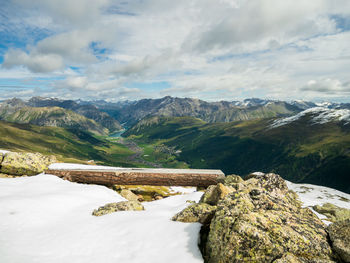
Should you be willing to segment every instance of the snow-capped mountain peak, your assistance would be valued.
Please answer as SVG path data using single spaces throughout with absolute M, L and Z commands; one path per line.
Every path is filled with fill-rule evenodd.
M 350 110 L 348 109 L 331 109 L 324 107 L 314 107 L 305 110 L 295 115 L 290 117 L 282 118 L 275 120 L 270 126 L 270 128 L 276 128 L 293 122 L 307 115 L 311 115 L 312 116 L 311 120 L 311 124 L 323 124 L 327 123 L 331 121 L 341 121 L 345 122 L 344 125 L 346 125 L 350 123 Z

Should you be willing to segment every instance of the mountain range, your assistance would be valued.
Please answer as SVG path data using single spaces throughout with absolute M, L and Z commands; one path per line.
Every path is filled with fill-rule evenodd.
M 2 102 L 0 105 L 0 119 L 8 122 L 25 123 L 33 124 L 41 126 L 52 126 L 57 127 L 72 128 L 91 132 L 96 134 L 103 135 L 121 130 L 122 128 L 118 121 L 111 117 L 106 113 L 97 109 L 95 105 L 81 105 L 74 101 L 70 100 L 63 100 L 47 98 L 34 97 L 26 102 L 16 98 Z
M 328 103 L 318 103 L 303 101 L 287 101 L 265 100 L 252 98 L 241 101 L 230 101 L 208 102 L 202 100 L 189 98 L 176 98 L 167 96 L 159 99 L 144 99 L 137 101 L 123 101 L 114 103 L 101 100 L 97 101 L 69 100 L 35 97 L 25 101 L 16 98 L 0 102 L 0 120 L 7 121 L 0 124 L 3 129 L 2 147 L 21 149 L 20 140 L 14 144 L 6 141 L 9 122 L 24 124 L 16 128 L 27 131 L 16 131 L 15 135 L 20 138 L 22 134 L 32 133 L 30 140 L 48 146 L 40 138 L 40 133 L 32 131 L 34 126 L 24 126 L 29 124 L 66 128 L 65 135 L 56 135 L 63 140 L 59 143 L 65 145 L 64 140 L 69 144 L 73 143 L 76 137 L 89 138 L 89 156 L 94 156 L 93 151 L 99 152 L 94 159 L 100 160 L 102 164 L 112 164 L 114 156 L 121 162 L 118 148 L 113 152 L 110 144 L 95 147 L 93 137 L 100 141 L 100 135 L 107 136 L 126 128 L 126 132 L 122 136 L 131 143 L 128 154 L 132 154 L 135 142 L 147 148 L 144 156 L 148 156 L 154 152 L 152 149 L 171 149 L 172 158 L 188 164 L 191 168 L 221 168 L 226 174 L 235 173 L 243 175 L 258 171 L 279 173 L 286 179 L 296 182 L 311 183 L 329 186 L 350 193 L 349 185 L 343 183 L 349 181 L 350 159 L 350 104 Z M 80 150 L 74 150 L 70 155 L 78 159 L 83 155 Z M 52 147 L 53 153 L 61 154 L 62 150 Z M 154 161 L 149 156 L 145 161 Z M 124 165 L 134 165 L 125 161 Z M 102 157 L 101 150 L 107 157 Z
M 144 143 L 153 143 L 164 144 L 175 148 L 180 154 L 179 159 L 188 163 L 191 167 L 202 168 L 222 169 L 225 174 L 234 174 L 245 175 L 257 171 L 280 173 L 285 179 L 295 182 L 309 183 L 329 186 L 350 193 L 350 185 L 344 182 L 350 182 L 350 109 L 329 109 L 322 107 L 316 107 L 304 111 L 290 117 L 278 118 L 268 118 L 255 120 L 224 123 L 208 123 L 194 117 L 151 117 L 143 120 L 127 131 L 124 135 Z

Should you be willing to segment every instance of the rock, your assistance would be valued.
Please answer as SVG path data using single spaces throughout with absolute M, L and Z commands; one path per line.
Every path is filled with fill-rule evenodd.
M 234 185 L 238 183 L 242 183 L 244 181 L 240 176 L 236 175 L 232 174 L 234 175 L 227 175 L 226 177 L 220 178 L 219 177 L 218 182 L 223 184 L 227 186 Z
M 0 172 L 3 173 L 13 175 L 35 175 L 40 173 L 47 169 L 49 165 L 57 161 L 56 156 L 46 156 L 39 153 L 11 152 L 6 153 L 1 164 L 1 168 Z
M 272 262 L 277 259 L 287 263 L 288 258 L 293 258 L 294 262 L 333 262 L 335 257 L 328 242 L 324 223 L 308 208 L 302 208 L 294 192 L 289 191 L 283 179 L 275 174 L 265 174 L 263 175 L 255 175 L 243 183 L 245 188 L 234 192 L 226 196 L 218 202 L 215 214 L 210 224 L 210 228 L 205 249 L 205 257 L 207 262 Z
M 2 162 L 5 154 L 1 152 L 0 153 L 0 166 Z
M 342 221 L 338 221 L 328 226 L 328 231 L 332 244 L 332 246 L 334 250 L 339 256 L 342 260 L 346 262 L 350 262 L 350 219 L 347 219 Z
M 206 203 L 200 203 L 196 204 L 193 204 L 189 206 L 171 218 L 174 221 L 187 222 L 185 223 L 192 222 L 198 222 L 204 224 L 205 224 L 209 223 L 213 216 L 216 210 L 216 206 L 212 206 Z
M 108 214 L 115 212 L 122 211 L 139 211 L 144 210 L 144 209 L 143 205 L 139 202 L 135 201 L 121 201 L 123 202 L 111 203 L 107 204 L 93 211 L 92 215 L 96 216 L 100 216 Z
M 225 196 L 234 191 L 235 191 L 235 189 L 229 186 L 226 186 L 221 183 L 216 184 L 218 185 L 212 185 L 208 187 L 206 191 L 201 198 L 199 202 L 202 203 L 206 203 L 210 205 L 216 205 L 219 200 L 224 198 Z
M 317 212 L 322 214 L 326 216 L 328 221 L 334 222 L 343 220 L 350 219 L 350 209 L 342 208 L 337 206 L 330 203 L 326 203 L 322 205 L 323 206 L 317 205 L 313 206 L 313 209 Z
M 303 263 L 303 261 L 301 261 L 295 256 L 289 253 L 286 254 L 282 257 L 273 261 L 273 263 Z
M 124 189 L 120 191 L 120 195 L 126 199 L 130 201 L 139 201 L 139 197 L 129 190 L 125 189 Z
M 163 197 L 159 195 L 158 195 L 154 197 L 155 200 L 159 200 L 163 199 Z
M 170 196 L 180 194 L 175 192 L 171 191 L 170 187 L 164 186 L 159 186 L 139 185 L 115 185 L 114 184 L 113 189 L 119 192 L 120 191 L 124 189 L 126 189 L 141 197 L 139 200 L 150 201 L 155 200 L 155 196 L 160 196 L 164 198 Z
M 204 224 L 201 231 L 201 241 L 200 248 L 204 255 L 205 262 L 213 263 L 220 262 L 280 262 L 334 262 L 336 256 L 333 252 L 329 243 L 325 225 L 310 209 L 302 207 L 295 192 L 289 190 L 285 182 L 278 174 L 251 174 L 247 181 L 241 181 L 237 176 L 227 180 L 228 185 L 224 185 L 225 181 L 209 187 L 202 197 L 199 203 L 191 205 L 173 217 L 173 220 L 185 222 L 199 222 Z

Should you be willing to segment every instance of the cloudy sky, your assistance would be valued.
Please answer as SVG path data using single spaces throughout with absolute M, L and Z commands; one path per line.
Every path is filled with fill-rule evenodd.
M 350 102 L 350 0 L 181 0 L 30 0 L 0 0 L 0 99 L 15 97 L 28 98 L 34 96 L 73 98 L 119 100 L 162 97 L 168 95 L 182 97 L 193 97 L 209 100 L 239 100 L 252 97 L 287 100 L 296 99 L 321 101 L 325 100 Z

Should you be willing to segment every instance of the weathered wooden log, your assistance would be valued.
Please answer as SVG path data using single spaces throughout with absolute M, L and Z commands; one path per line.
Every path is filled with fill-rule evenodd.
M 52 174 L 70 181 L 74 182 L 105 185 L 109 186 L 117 184 L 124 185 L 145 185 L 168 186 L 195 186 L 206 187 L 210 185 L 217 184 L 217 178 L 224 176 L 223 172 L 219 170 L 189 169 L 158 169 L 136 168 L 117 168 L 115 169 L 103 169 L 99 170 L 95 169 L 90 170 L 84 169 L 50 169 L 45 172 L 48 174 Z

